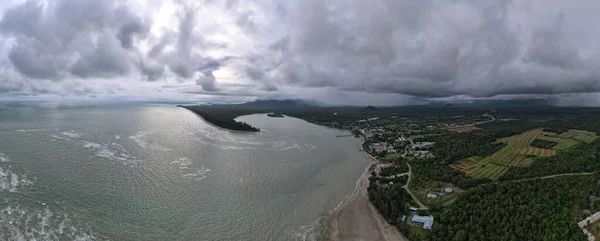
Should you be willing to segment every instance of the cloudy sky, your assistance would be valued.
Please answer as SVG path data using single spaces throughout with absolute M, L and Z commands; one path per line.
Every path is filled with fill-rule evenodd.
M 332 104 L 409 104 L 424 100 L 458 100 L 478 98 L 555 98 L 567 103 L 599 103 L 600 81 L 600 0 L 515 0 L 511 1 L 475 0 L 209 0 L 0 0 L 0 100 L 23 99 L 195 101 L 243 101 L 258 98 L 305 98 Z

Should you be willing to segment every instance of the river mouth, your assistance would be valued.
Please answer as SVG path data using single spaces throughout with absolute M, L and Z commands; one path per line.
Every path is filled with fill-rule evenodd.
M 244 121 L 260 128 L 261 132 L 253 135 L 233 133 L 214 128 L 193 114 L 180 108 L 161 106 L 127 106 L 123 107 L 52 109 L 26 107 L 0 110 L 0 146 L 2 174 L 0 180 L 4 202 L 0 202 L 0 208 L 8 220 L 28 220 L 35 228 L 25 228 L 28 232 L 52 235 L 38 240 L 52 240 L 56 236 L 64 240 L 74 240 L 80 236 L 84 240 L 188 240 L 192 239 L 213 240 L 316 240 L 323 229 L 323 222 L 329 212 L 354 190 L 357 180 L 371 160 L 359 154 L 360 140 L 352 138 L 336 138 L 346 132 L 317 126 L 295 118 L 272 118 L 262 114 L 238 117 Z M 0 223 L 0 237 L 14 238 L 27 232 L 16 232 L 9 221 Z M 22 216 L 10 216 L 25 212 Z

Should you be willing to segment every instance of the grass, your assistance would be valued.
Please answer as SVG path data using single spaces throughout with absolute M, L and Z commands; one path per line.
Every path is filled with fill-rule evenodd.
M 382 161 L 387 162 L 392 162 L 398 159 L 399 157 L 400 159 L 400 154 L 386 154 L 385 157 L 378 158 Z
M 587 131 L 579 130 L 570 130 L 568 131 L 563 133 L 557 136 L 564 138 L 573 139 L 580 141 L 589 143 L 593 141 L 598 137 L 596 133 Z
M 428 205 L 437 203 L 441 203 L 450 199 L 465 191 L 457 187 L 456 187 L 450 183 L 437 181 L 432 180 L 421 176 L 417 176 L 417 174 L 412 174 L 415 175 L 411 180 L 411 189 L 420 201 Z M 436 198 L 436 199 L 427 198 L 427 194 L 431 192 L 444 192 L 445 187 L 450 187 L 454 190 L 451 194 Z

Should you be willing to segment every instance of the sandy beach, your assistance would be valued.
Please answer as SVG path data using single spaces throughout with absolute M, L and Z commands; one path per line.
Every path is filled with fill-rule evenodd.
M 357 187 L 352 195 L 348 197 L 342 205 L 333 212 L 332 212 L 324 238 L 325 241 L 371 241 L 375 240 L 388 241 L 408 241 L 395 227 L 387 223 L 383 216 L 381 216 L 374 205 L 369 201 L 367 189 L 369 182 L 370 173 L 367 168 L 357 183 Z

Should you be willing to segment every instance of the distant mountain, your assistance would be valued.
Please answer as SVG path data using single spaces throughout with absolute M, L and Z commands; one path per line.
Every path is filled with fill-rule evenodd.
M 288 108 L 309 107 L 313 107 L 320 106 L 316 102 L 312 102 L 303 100 L 287 99 L 280 100 L 274 99 L 270 99 L 268 100 L 259 100 L 238 104 L 215 104 L 211 106 L 220 107 L 240 107 L 256 109 L 284 109 Z
M 454 108 L 502 108 L 525 107 L 538 107 L 549 106 L 551 105 L 550 101 L 543 99 L 528 99 L 506 100 L 498 100 L 490 99 L 486 100 L 470 100 L 450 102 L 443 101 L 439 101 L 431 102 L 424 106 Z
M 364 112 L 375 112 L 379 110 L 379 109 L 373 106 L 369 106 L 359 109 L 359 111 Z

